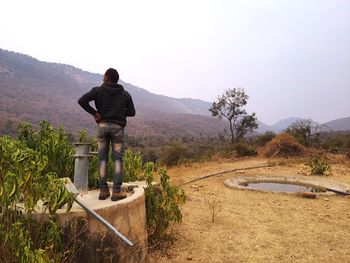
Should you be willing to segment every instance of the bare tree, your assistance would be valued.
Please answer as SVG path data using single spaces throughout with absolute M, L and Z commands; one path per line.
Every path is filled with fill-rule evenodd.
M 310 119 L 301 119 L 291 124 L 286 130 L 288 132 L 292 134 L 301 143 L 306 146 L 313 146 L 311 145 L 319 146 L 320 144 L 320 127 L 317 123 Z

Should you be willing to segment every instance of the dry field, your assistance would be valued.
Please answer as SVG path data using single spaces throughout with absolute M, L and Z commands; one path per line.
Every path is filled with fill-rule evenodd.
M 313 199 L 305 199 L 295 194 L 269 193 L 231 189 L 224 185 L 224 181 L 234 175 L 255 175 L 259 174 L 282 175 L 309 175 L 309 168 L 301 162 L 288 160 L 286 161 L 277 161 L 278 165 L 273 167 L 230 173 L 201 180 L 184 186 L 186 197 L 186 203 L 182 206 L 183 222 L 175 226 L 176 240 L 167 250 L 152 252 L 149 257 L 150 263 L 171 262 L 276 262 L 350 262 L 350 196 L 335 195 Z M 250 158 L 227 161 L 221 160 L 187 166 L 181 166 L 168 170 L 174 184 L 180 184 L 195 178 L 217 172 L 238 168 L 267 164 L 267 159 Z M 350 184 L 350 163 L 334 159 L 330 179 Z M 217 201 L 214 222 L 212 222 L 212 213 L 209 207 L 209 203 L 213 204 L 213 200 Z

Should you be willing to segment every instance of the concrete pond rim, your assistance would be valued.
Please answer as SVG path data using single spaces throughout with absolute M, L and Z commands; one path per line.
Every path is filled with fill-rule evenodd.
M 249 184 L 270 183 L 282 184 L 297 185 L 319 189 L 325 190 L 316 194 L 325 195 L 330 195 L 338 193 L 339 194 L 350 195 L 350 185 L 348 184 L 325 178 L 310 176 L 302 176 L 298 175 L 294 176 L 290 175 L 259 175 L 245 176 L 239 175 L 228 179 L 224 182 L 226 186 L 231 188 L 243 190 L 249 190 L 254 191 L 267 192 L 282 193 L 295 194 L 296 192 L 277 191 L 256 189 L 248 186 Z

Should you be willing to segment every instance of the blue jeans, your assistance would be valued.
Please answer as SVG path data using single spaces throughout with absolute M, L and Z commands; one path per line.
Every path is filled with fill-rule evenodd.
M 121 191 L 122 180 L 123 174 L 123 164 L 124 142 L 124 128 L 116 123 L 108 122 L 99 123 L 97 138 L 98 146 L 98 156 L 99 160 L 98 165 L 98 170 L 100 182 L 100 190 L 108 188 L 107 179 L 107 167 L 109 151 L 110 144 L 112 149 L 113 171 L 113 192 L 117 192 Z

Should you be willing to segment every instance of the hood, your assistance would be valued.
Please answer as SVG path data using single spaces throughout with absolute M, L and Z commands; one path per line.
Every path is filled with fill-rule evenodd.
M 105 83 L 101 85 L 102 88 L 110 94 L 114 94 L 112 95 L 119 93 L 124 90 L 123 86 L 119 84 L 115 83 Z

